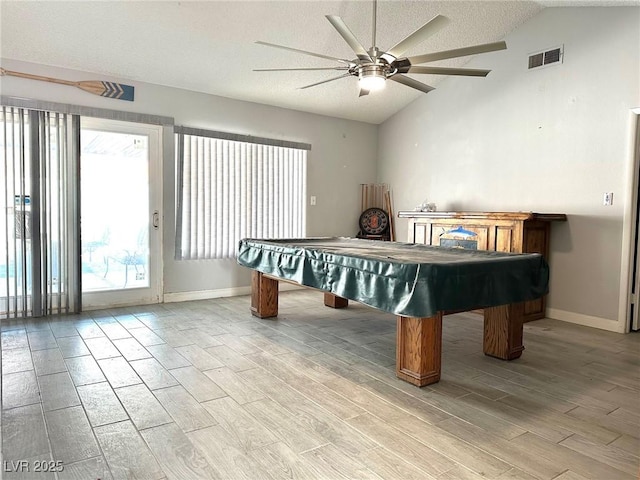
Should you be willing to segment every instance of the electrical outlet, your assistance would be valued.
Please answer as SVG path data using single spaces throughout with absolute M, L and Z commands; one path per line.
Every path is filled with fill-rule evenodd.
M 613 192 L 605 192 L 603 196 L 603 205 L 606 206 L 612 206 L 613 204 Z

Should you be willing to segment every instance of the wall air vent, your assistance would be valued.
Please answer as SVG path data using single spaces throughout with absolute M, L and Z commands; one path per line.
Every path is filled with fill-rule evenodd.
M 528 69 L 532 69 L 555 64 L 562 63 L 563 55 L 563 47 L 557 47 L 546 51 L 535 53 L 530 55 L 528 59 Z

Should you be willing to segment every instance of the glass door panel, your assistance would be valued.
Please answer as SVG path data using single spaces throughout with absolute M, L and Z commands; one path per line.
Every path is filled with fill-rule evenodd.
M 83 129 L 81 137 L 82 159 L 81 189 L 82 193 L 81 212 L 82 238 L 82 284 L 84 292 L 149 287 L 148 271 L 149 267 L 149 217 L 148 138 L 144 136 L 104 131 Z
M 159 218 L 159 197 L 157 193 L 161 178 L 159 174 L 159 131 L 152 132 L 135 124 L 90 119 L 83 122 L 81 132 L 81 203 L 82 275 L 83 306 L 96 307 L 155 302 L 159 300 L 159 227 L 152 219 Z

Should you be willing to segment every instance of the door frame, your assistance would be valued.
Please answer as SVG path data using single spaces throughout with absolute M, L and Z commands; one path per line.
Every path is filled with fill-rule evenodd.
M 640 193 L 640 107 L 629 110 L 629 126 L 626 169 L 625 175 L 626 183 L 625 202 L 623 216 L 622 249 L 619 310 L 617 331 L 621 333 L 627 333 L 632 330 L 633 310 L 637 319 L 640 314 L 640 294 L 632 292 L 635 271 L 636 290 L 640 290 L 640 250 L 635 256 L 636 249 L 640 249 L 640 245 L 636 245 L 636 237 L 640 232 L 638 232 L 638 197 Z M 633 303 L 634 309 L 630 308 Z
M 163 197 L 163 129 L 162 125 L 149 124 L 82 116 L 80 134 L 84 128 L 120 133 L 126 133 L 144 135 L 148 135 L 149 163 L 149 252 L 149 276 L 150 280 L 149 287 L 93 292 L 83 292 L 81 287 L 82 305 L 82 310 L 93 310 L 107 308 L 148 304 L 163 303 Z M 157 212 L 159 225 L 156 229 L 152 226 L 154 212 Z M 148 294 L 140 294 L 148 288 Z M 82 192 L 80 192 L 80 202 L 82 202 Z

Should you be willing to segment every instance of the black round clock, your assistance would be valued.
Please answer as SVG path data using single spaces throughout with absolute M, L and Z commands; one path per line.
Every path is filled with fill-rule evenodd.
M 383 210 L 379 208 L 369 208 L 360 215 L 359 221 L 359 225 L 362 232 L 368 235 L 380 235 L 386 232 L 389 227 L 389 219 L 387 213 Z

